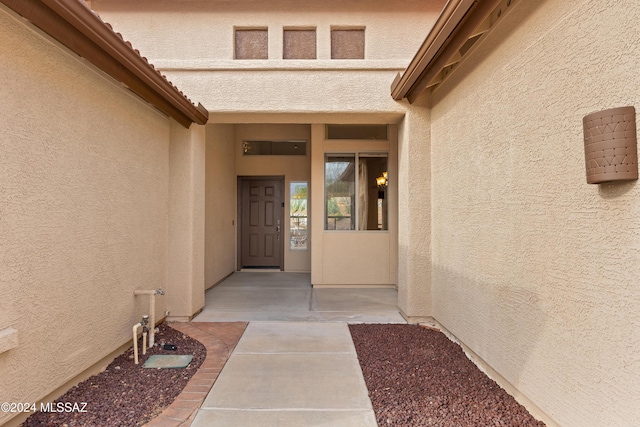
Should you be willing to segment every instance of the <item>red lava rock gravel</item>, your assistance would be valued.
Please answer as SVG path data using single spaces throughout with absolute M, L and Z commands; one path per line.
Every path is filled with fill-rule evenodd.
M 21 426 L 26 427 L 48 426 L 87 427 L 92 426 L 111 427 L 130 427 L 142 425 L 162 412 L 180 393 L 205 359 L 207 350 L 201 343 L 162 323 L 155 335 L 156 345 L 143 356 L 141 350 L 142 340 L 139 341 L 139 364 L 135 366 L 132 347 L 119 356 L 102 372 L 89 378 L 71 389 L 54 402 L 87 403 L 85 412 L 38 412 L 30 416 Z M 191 362 L 185 369 L 147 369 L 141 367 L 147 358 L 155 354 L 169 354 L 194 355 Z M 162 342 L 176 345 L 177 351 L 164 350 L 157 344 Z
M 452 342 L 441 332 L 416 325 L 396 325 L 357 324 L 349 326 L 379 426 L 439 426 L 544 426 L 545 424 L 534 419 L 523 406 L 477 368 L 466 356 L 460 346 Z

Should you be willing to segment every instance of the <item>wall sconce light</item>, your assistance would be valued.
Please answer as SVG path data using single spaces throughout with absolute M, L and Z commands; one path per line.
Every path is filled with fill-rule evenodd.
M 612 181 L 629 180 L 638 180 L 636 123 L 635 116 L 635 108 L 630 106 L 605 110 L 588 114 L 583 119 L 585 159 L 587 183 L 594 184 Z
M 378 199 L 385 199 L 385 196 L 386 190 L 388 186 L 388 172 L 384 171 L 381 176 L 380 176 L 376 178 L 376 182 L 378 187 Z
M 248 153 L 250 149 L 250 145 L 249 142 L 245 141 L 243 141 L 243 150 L 244 154 L 246 154 Z
M 381 176 L 376 178 L 376 182 L 380 190 L 384 190 L 388 185 L 388 172 L 386 171 L 384 172 L 383 172 Z

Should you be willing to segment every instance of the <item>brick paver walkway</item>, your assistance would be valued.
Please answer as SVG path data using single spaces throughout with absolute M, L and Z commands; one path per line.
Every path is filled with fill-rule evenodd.
M 207 353 L 206 359 L 181 393 L 169 407 L 164 410 L 161 414 L 145 425 L 149 427 L 186 427 L 190 426 L 199 409 L 247 326 L 247 322 L 229 322 L 223 323 L 191 322 L 187 323 L 176 322 L 170 324 L 171 327 L 199 341 L 206 347 Z

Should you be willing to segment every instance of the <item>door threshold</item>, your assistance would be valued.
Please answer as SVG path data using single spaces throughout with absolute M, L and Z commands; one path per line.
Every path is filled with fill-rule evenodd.
M 277 267 L 275 268 L 243 268 L 238 271 L 243 272 L 259 272 L 264 273 L 262 272 L 267 272 L 278 273 L 283 271 L 278 268 Z

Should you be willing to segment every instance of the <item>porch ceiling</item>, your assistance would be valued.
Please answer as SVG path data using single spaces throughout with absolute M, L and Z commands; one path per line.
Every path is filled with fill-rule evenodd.
M 208 121 L 209 124 L 217 123 L 226 124 L 261 123 L 282 124 L 300 124 L 319 123 L 342 124 L 397 124 L 404 118 L 404 112 L 380 112 L 372 111 L 370 112 L 315 112 L 311 113 L 299 112 L 275 113 L 239 112 L 212 112 Z

